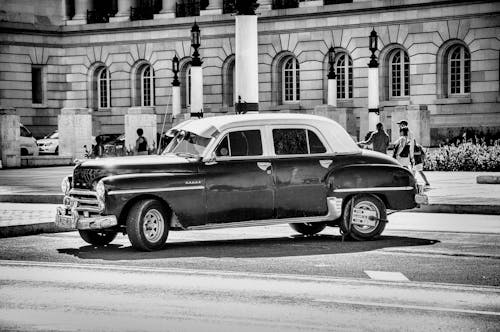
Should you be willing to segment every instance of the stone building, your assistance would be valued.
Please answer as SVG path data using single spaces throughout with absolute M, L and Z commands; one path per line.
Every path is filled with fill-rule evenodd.
M 337 90 L 338 106 L 353 109 L 357 119 L 358 134 L 367 132 L 367 79 L 369 56 L 368 37 L 373 28 L 379 35 L 379 82 L 381 118 L 389 129 L 392 113 L 397 106 L 426 105 L 430 111 L 431 138 L 434 144 L 467 128 L 486 131 L 500 132 L 499 56 L 500 52 L 500 1 L 412 0 L 336 1 L 259 0 L 258 17 L 259 71 L 259 110 L 267 111 L 312 112 L 317 105 L 326 104 L 328 48 L 334 46 L 336 53 Z M 180 74 L 183 112 L 189 113 L 190 29 L 195 19 L 201 30 L 202 40 L 204 111 L 210 113 L 234 112 L 234 84 L 235 34 L 234 0 L 38 0 L 0 0 L 0 105 L 15 108 L 22 121 L 37 137 L 46 134 L 57 127 L 57 117 L 63 108 L 92 109 L 93 134 L 124 132 L 124 116 L 130 108 L 146 109 L 157 114 L 159 129 L 167 113 L 167 126 L 171 125 L 171 107 L 172 59 L 176 54 L 180 60 Z

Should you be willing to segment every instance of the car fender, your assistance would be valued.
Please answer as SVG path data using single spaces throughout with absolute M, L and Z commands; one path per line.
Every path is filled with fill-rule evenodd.
M 105 214 L 113 214 L 119 217 L 119 221 L 124 221 L 131 205 L 138 200 L 149 198 L 154 198 L 166 203 L 178 219 L 180 224 L 184 227 L 205 222 L 206 215 L 205 194 L 205 185 L 204 181 L 197 173 L 189 172 L 175 173 L 165 172 L 163 173 L 140 173 L 134 174 L 112 175 L 103 178 L 102 180 L 106 188 L 106 203 Z
M 407 169 L 398 165 L 382 164 L 363 164 L 359 165 L 348 165 L 337 169 L 333 169 L 328 173 L 326 181 L 328 188 L 328 195 L 345 199 L 357 194 L 371 194 L 381 199 L 388 209 L 400 210 L 413 208 L 416 206 L 415 199 L 416 188 L 415 187 L 415 179 L 412 173 Z

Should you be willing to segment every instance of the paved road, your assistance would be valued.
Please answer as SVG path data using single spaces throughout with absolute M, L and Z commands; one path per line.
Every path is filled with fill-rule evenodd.
M 313 277 L 292 277 L 280 275 L 218 272 L 193 270 L 152 269 L 105 266 L 88 266 L 48 263 L 0 262 L 0 282 L 5 286 L 0 289 L 1 306 L 0 313 L 0 324 L 5 329 L 22 331 L 34 328 L 53 331 L 77 329 L 83 331 L 255 331 L 351 331 L 368 330 L 389 331 L 408 330 L 423 331 L 446 330 L 451 331 L 498 330 L 500 315 L 500 290 L 487 287 L 476 287 L 405 283 L 393 283 Z
M 389 224 L 381 240 L 366 242 L 343 242 L 336 229 L 327 229 L 318 236 L 310 237 L 297 236 L 287 225 L 204 231 L 171 232 L 166 250 L 150 253 L 133 251 L 126 237 L 120 237 L 106 248 L 95 248 L 87 245 L 73 232 L 0 239 L 0 330 L 70 330 L 74 327 L 87 331 L 103 330 L 232 331 L 263 331 L 402 330 L 457 330 L 500 330 L 500 216 L 490 216 L 397 213 L 390 216 Z

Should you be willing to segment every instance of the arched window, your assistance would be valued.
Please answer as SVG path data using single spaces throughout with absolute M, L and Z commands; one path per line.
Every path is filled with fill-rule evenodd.
M 337 99 L 353 99 L 353 63 L 351 58 L 348 54 L 344 53 L 340 53 L 337 57 L 335 64 L 337 84 Z
M 97 92 L 98 108 L 110 108 L 110 77 L 109 70 L 105 67 L 99 68 L 96 74 L 97 80 Z
M 450 48 L 447 58 L 447 69 L 448 75 L 447 79 L 448 83 L 448 95 L 462 95 L 470 93 L 471 77 L 470 71 L 471 73 L 470 55 L 469 51 L 462 45 L 457 45 Z
M 235 102 L 237 102 L 236 89 L 235 64 L 235 60 L 234 55 L 229 57 L 224 63 L 222 68 L 223 90 L 223 106 L 230 107 L 234 106 Z
M 146 65 L 141 72 L 141 106 L 154 106 L 155 94 L 154 71 L 154 70 L 150 65 Z
M 298 102 L 300 99 L 300 71 L 299 64 L 296 58 L 292 57 L 287 58 L 283 63 L 282 76 L 282 99 L 284 103 L 291 102 Z
M 190 106 L 191 102 L 191 64 L 190 59 L 182 59 L 180 66 L 180 71 L 179 76 L 181 92 L 181 108 L 187 108 Z
M 409 58 L 407 53 L 402 49 L 396 49 L 390 54 L 389 59 L 389 97 L 405 97 L 409 96 Z

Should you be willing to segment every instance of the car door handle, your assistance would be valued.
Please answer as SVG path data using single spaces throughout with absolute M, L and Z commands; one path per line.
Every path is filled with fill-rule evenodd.
M 257 166 L 263 171 L 266 171 L 267 170 L 271 167 L 271 163 L 269 162 L 257 162 Z M 270 170 L 269 169 L 268 174 L 270 174 Z

